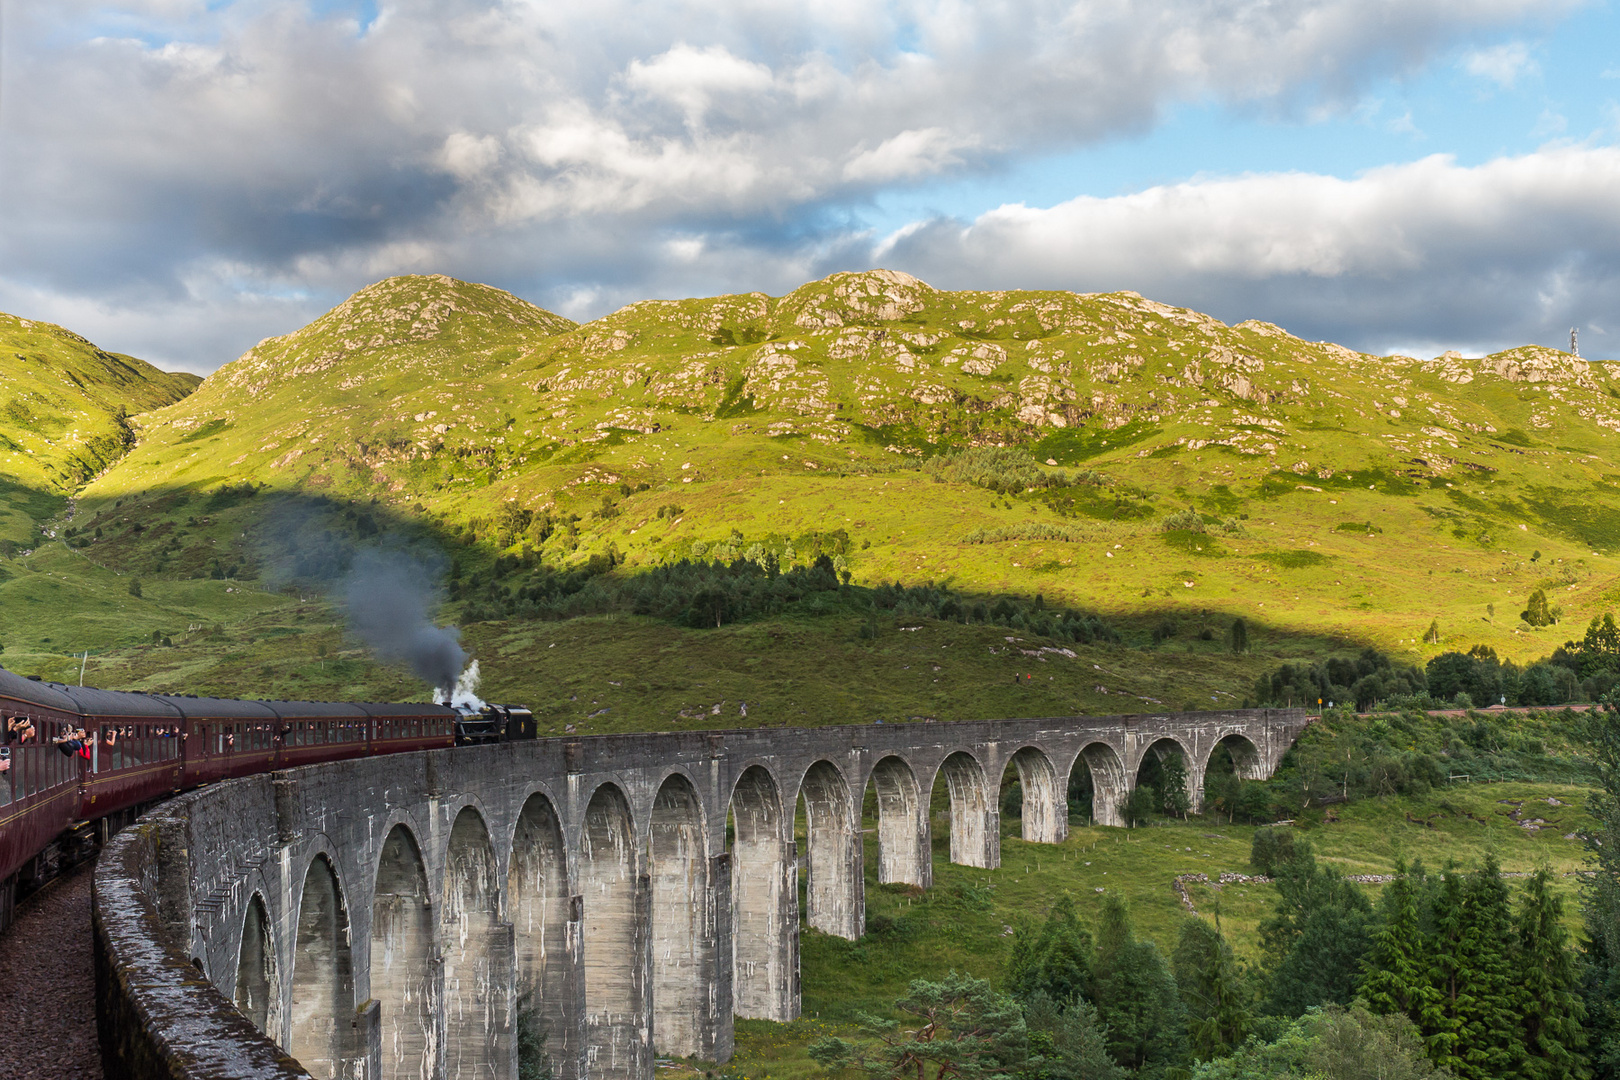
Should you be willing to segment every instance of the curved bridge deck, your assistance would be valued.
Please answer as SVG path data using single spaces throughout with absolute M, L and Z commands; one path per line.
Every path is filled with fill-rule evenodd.
M 937 786 L 949 793 L 951 862 L 990 869 L 1000 864 L 999 781 L 1010 763 L 1022 781 L 1024 839 L 1055 844 L 1067 837 L 1067 778 L 1081 763 L 1091 771 L 1096 820 L 1121 825 L 1120 811 L 1148 754 L 1181 756 L 1195 805 L 1212 752 L 1224 742 L 1243 777 L 1266 778 L 1307 722 L 1302 709 L 743 730 L 556 739 L 352 760 L 231 781 L 173 800 L 113 841 L 97 874 L 96 919 L 101 1026 L 110 1075 L 212 1077 L 512 1078 L 516 1070 L 515 1026 L 527 1009 L 543 1024 L 558 1080 L 648 1080 L 657 1053 L 724 1061 L 731 1055 L 733 1016 L 788 1020 L 798 1016 L 799 872 L 807 873 L 805 923 L 850 939 L 864 932 L 862 798 L 875 791 L 880 881 L 932 884 L 930 799 Z M 794 821 L 802 798 L 808 850 L 797 851 Z

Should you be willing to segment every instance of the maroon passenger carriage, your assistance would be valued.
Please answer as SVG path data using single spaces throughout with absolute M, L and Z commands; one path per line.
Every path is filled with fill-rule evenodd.
M 0 756 L 11 763 L 0 775 L 0 930 L 9 924 L 15 899 L 52 877 L 64 860 L 76 861 L 150 804 L 200 784 L 283 768 L 354 757 L 535 737 L 533 714 L 521 706 L 488 705 L 479 710 L 418 703 L 356 703 L 257 701 L 135 692 L 117 692 L 45 682 L 0 669 Z M 89 736 L 84 752 L 64 754 L 56 742 L 81 726 Z

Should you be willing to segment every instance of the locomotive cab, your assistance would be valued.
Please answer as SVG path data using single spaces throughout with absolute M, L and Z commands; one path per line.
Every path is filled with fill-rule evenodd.
M 458 715 L 455 724 L 457 745 L 473 745 L 485 743 L 531 739 L 536 738 L 536 724 L 532 712 L 523 706 L 486 703 L 481 710 L 459 705 L 455 707 Z

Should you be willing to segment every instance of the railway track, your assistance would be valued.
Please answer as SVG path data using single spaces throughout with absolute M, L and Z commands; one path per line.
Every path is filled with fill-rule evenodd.
M 103 1080 L 97 1033 L 92 959 L 91 898 L 95 861 L 89 860 L 69 870 L 17 905 L 15 921 L 0 936 L 0 1016 L 6 1017 L 6 1038 L 0 1045 L 0 1080 Z

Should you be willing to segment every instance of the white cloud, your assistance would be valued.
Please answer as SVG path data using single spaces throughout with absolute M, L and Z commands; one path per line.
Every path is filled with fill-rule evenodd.
M 1404 135 L 1421 138 L 1424 134 L 1414 121 L 1411 111 L 1407 110 L 1400 116 L 1392 119 L 1385 124 L 1386 130 L 1394 134 Z
M 874 149 L 858 152 L 843 168 L 844 179 L 856 181 L 883 181 L 912 178 L 941 172 L 962 162 L 957 152 L 971 146 L 975 140 L 956 138 L 943 128 L 932 127 L 924 129 L 904 131 L 886 140 Z
M 1313 338 L 1330 338 L 1374 351 L 1424 335 L 1497 347 L 1538 339 L 1554 341 L 1571 324 L 1603 317 L 1620 282 L 1620 207 L 1611 194 L 1620 187 L 1620 148 L 1569 147 L 1462 168 L 1445 155 L 1374 170 L 1351 180 L 1301 173 L 1260 174 L 1179 184 L 1114 198 L 1082 198 L 1044 209 L 1005 205 L 966 224 L 939 220 L 896 239 L 884 260 L 943 287 L 1064 288 L 1086 291 L 1129 289 L 1235 320 L 1259 316 Z
M 1511 89 L 1522 75 L 1533 73 L 1539 70 L 1524 42 L 1515 41 L 1467 53 L 1462 60 L 1462 67 L 1468 74 L 1494 82 L 1501 88 Z
M 457 130 L 446 137 L 440 156 L 442 163 L 446 170 L 463 180 L 473 180 L 483 176 L 493 169 L 501 157 L 502 149 L 500 141 L 490 135 L 478 136 Z
M 766 93 L 772 89 L 775 80 L 769 67 L 735 57 L 723 44 L 699 48 L 681 44 L 647 61 L 632 59 L 624 75 L 625 84 L 651 97 L 672 102 L 682 110 L 689 128 L 701 126 L 704 115 L 717 101 Z
M 503 284 L 541 301 L 608 304 L 656 291 L 790 287 L 803 274 L 870 256 L 871 240 L 849 230 L 851 216 L 887 187 L 1009 165 L 1149 127 L 1176 102 L 1214 102 L 1286 113 L 1350 109 L 1368 78 L 1417 69 L 1430 56 L 1574 6 L 1577 0 L 1022 0 L 976 6 L 952 0 L 896 0 L 786 5 L 747 0 L 542 4 L 521 0 L 397 0 L 361 35 L 352 17 L 315 18 L 305 0 L 65 0 L 6 9 L 7 162 L 0 216 L 0 307 L 51 295 L 113 336 L 105 344 L 210 366 L 231 358 L 218 335 L 176 317 L 169 340 L 117 305 L 140 303 L 142 312 L 218 310 L 218 325 L 281 332 L 286 309 L 234 297 L 231 285 L 195 286 L 222 265 L 247 267 L 251 279 L 330 301 L 384 273 L 431 268 Z M 697 255 L 668 240 L 702 237 Z

